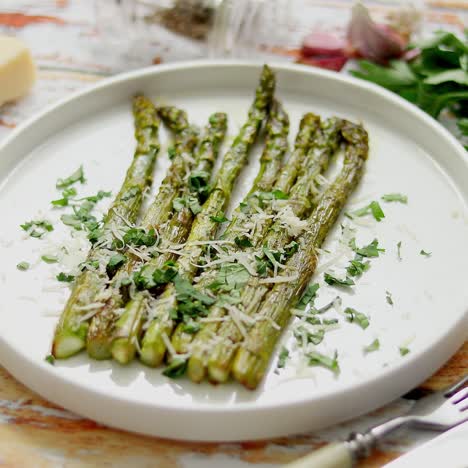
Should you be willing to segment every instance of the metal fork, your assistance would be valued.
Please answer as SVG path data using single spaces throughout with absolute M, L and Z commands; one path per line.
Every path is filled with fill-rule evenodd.
M 330 444 L 284 467 L 291 468 L 351 468 L 357 460 L 367 457 L 376 446 L 379 440 L 400 428 L 405 427 L 443 431 L 447 430 L 468 420 L 468 387 L 464 388 L 468 381 L 468 374 L 450 388 L 435 392 L 416 401 L 407 414 L 387 421 L 362 433 L 352 433 L 346 442 L 338 442 Z

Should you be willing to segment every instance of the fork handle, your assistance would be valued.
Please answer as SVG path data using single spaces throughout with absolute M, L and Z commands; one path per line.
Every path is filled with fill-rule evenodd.
M 351 468 L 353 465 L 353 454 L 348 443 L 344 442 L 335 442 L 337 443 L 332 443 L 320 449 L 316 450 L 310 454 L 284 466 L 284 468 Z

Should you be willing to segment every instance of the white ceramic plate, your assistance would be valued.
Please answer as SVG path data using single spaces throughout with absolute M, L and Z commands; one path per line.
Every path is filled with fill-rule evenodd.
M 462 147 L 434 120 L 394 95 L 368 83 L 321 70 L 290 65 L 277 65 L 278 97 L 283 101 L 292 121 L 291 136 L 295 134 L 300 116 L 308 110 L 327 116 L 334 114 L 365 123 L 370 135 L 371 150 L 365 177 L 350 205 L 360 206 L 391 191 L 407 194 L 409 205 L 382 203 L 387 218 L 379 223 L 371 220 L 357 231 L 358 245 L 377 237 L 386 252 L 359 281 L 354 293 L 340 292 L 344 304 L 369 314 L 372 323 L 366 331 L 343 320 L 340 328 L 328 334 L 318 350 L 329 354 L 338 349 L 341 373 L 337 378 L 324 368 L 306 369 L 298 378 L 291 367 L 278 375 L 271 370 L 261 387 L 252 393 L 234 383 L 215 387 L 208 384 L 195 385 L 183 379 L 174 381 L 136 363 L 124 368 L 111 362 L 91 362 L 84 354 L 52 366 L 44 362 L 57 318 L 47 314 L 59 313 L 68 293 L 66 289 L 57 290 L 56 267 L 37 261 L 54 240 L 70 235 L 57 219 L 61 212 L 49 212 L 50 200 L 58 197 L 54 182 L 83 164 L 89 182 L 80 191 L 89 195 L 99 189 L 117 190 L 133 150 L 131 95 L 142 90 L 157 101 L 184 107 L 194 121 L 202 125 L 213 110 L 229 112 L 231 137 L 243 120 L 261 69 L 255 64 L 199 62 L 162 66 L 138 71 L 107 80 L 56 105 L 13 132 L 0 149 L 1 279 L 0 362 L 17 378 L 49 400 L 105 424 L 147 434 L 181 439 L 204 440 L 232 440 L 266 438 L 315 429 L 364 413 L 400 395 L 430 375 L 452 355 L 466 337 L 468 238 L 468 163 Z M 26 239 L 19 228 L 21 222 L 44 215 L 55 222 L 56 230 L 46 240 Z M 251 181 L 257 166 L 258 147 L 248 168 L 243 172 L 235 200 Z M 381 350 L 364 357 L 362 347 L 379 337 Z M 24 259 L 35 265 L 29 272 L 18 272 L 16 264 Z M 324 302 L 338 290 L 323 287 L 318 301 Z M 157 183 L 168 161 L 165 156 L 158 161 Z M 393 308 L 385 300 L 385 291 L 393 293 Z M 412 351 L 402 358 L 397 348 L 406 346 Z M 327 246 L 332 247 L 340 234 L 337 228 Z M 402 261 L 397 259 L 396 244 L 401 240 Z M 421 249 L 432 252 L 430 259 L 419 254 Z

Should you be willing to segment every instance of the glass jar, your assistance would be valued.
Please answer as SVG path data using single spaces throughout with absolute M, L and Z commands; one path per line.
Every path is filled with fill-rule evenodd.
M 100 60 L 114 71 L 119 71 L 164 62 L 205 58 L 240 58 L 250 60 L 295 60 L 305 36 L 312 31 L 320 31 L 344 37 L 350 16 L 352 1 L 328 2 L 324 0 L 95 0 L 96 14 L 96 28 L 99 38 L 97 45 L 100 51 Z M 386 16 L 393 9 L 410 4 L 420 7 L 424 0 L 380 1 L 374 13 Z M 369 6 L 376 5 L 374 0 Z

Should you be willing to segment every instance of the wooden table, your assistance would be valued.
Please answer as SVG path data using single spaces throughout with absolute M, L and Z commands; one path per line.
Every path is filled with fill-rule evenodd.
M 405 400 L 400 399 L 364 417 L 314 433 L 262 442 L 230 444 L 181 443 L 135 435 L 105 427 L 55 406 L 31 392 L 0 367 L 0 466 L 17 467 L 95 466 L 170 467 L 207 467 L 276 466 L 290 461 L 332 440 L 343 438 L 352 430 L 362 430 L 375 423 L 399 413 L 406 405 Z M 31 0 L 3 0 L 0 9 L 0 33 L 19 35 L 30 45 L 39 67 L 38 81 L 33 92 L 21 101 L 0 107 L 0 140 L 6 136 L 15 126 L 56 100 L 122 69 L 122 63 L 104 64 L 96 56 L 96 45 L 101 41 L 100 32 L 95 23 L 93 1 L 43 0 L 39 2 Z M 425 29 L 448 28 L 460 31 L 466 26 L 467 0 L 429 1 L 424 24 Z M 412 431 L 391 438 L 367 460 L 361 463 L 361 467 L 379 467 L 427 440 L 431 434 Z M 468 342 L 455 356 L 431 378 L 421 385 L 427 389 L 439 389 L 452 383 L 468 371 Z M 157 44 L 152 57 L 142 58 L 141 66 L 178 59 L 183 57 L 175 45 Z M 343 25 L 349 10 L 349 1 L 314 2 L 336 12 L 335 19 L 343 16 Z M 376 6 L 380 13 L 387 7 Z

